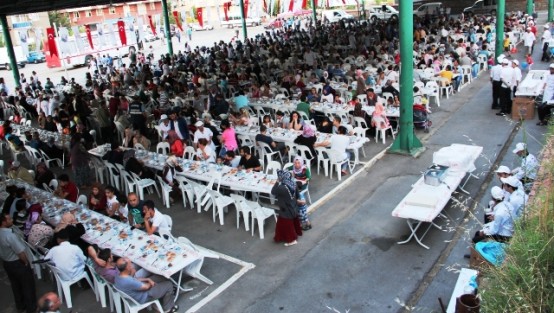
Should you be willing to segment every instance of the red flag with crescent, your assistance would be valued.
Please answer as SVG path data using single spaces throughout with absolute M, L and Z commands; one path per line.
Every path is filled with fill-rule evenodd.
M 196 13 L 198 22 L 201 28 L 202 26 L 203 28 L 203 14 L 202 16 L 203 9 L 201 8 L 197 8 L 197 12 Z
M 86 33 L 91 49 L 95 49 L 94 48 L 92 37 L 90 26 L 91 25 L 85 25 L 85 29 Z
M 173 11 L 173 15 L 176 21 L 178 29 L 179 28 L 182 32 L 183 30 L 181 24 L 181 20 L 178 12 L 177 11 Z
M 248 0 L 244 0 L 244 18 L 246 19 L 248 16 L 248 12 L 249 2 Z
M 47 28 L 47 33 L 48 43 L 50 54 L 51 56 L 56 55 L 58 58 L 59 56 L 55 40 L 55 33 L 54 28 Z
M 291 12 L 293 11 L 294 4 L 294 0 L 290 0 L 289 5 L 288 11 Z
M 225 21 L 228 21 L 228 11 L 231 3 L 229 2 L 225 2 L 223 5 L 223 6 Z
M 124 21 L 119 20 L 117 23 L 118 30 L 121 42 L 121 43 L 123 46 L 127 45 L 127 40 L 126 36 L 125 27 Z
M 152 16 L 150 15 L 149 14 L 148 18 L 151 30 L 153 35 L 156 36 L 157 33 L 152 20 Z

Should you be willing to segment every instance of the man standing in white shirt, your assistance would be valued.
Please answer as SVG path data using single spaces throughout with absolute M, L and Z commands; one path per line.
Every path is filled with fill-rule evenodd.
M 509 66 L 511 62 L 506 58 L 502 59 L 502 68 L 500 74 L 501 87 L 500 96 L 500 104 L 501 110 L 495 115 L 501 116 L 505 116 L 511 113 L 511 98 L 513 78 L 514 72 L 513 67 Z
M 550 61 L 549 60 L 549 55 L 547 52 L 549 47 L 549 43 L 552 37 L 549 24 L 545 24 L 544 27 L 544 31 L 541 38 L 543 55 L 542 53 L 541 61 L 546 62 Z
M 45 258 L 50 260 L 50 261 L 60 272 L 61 279 L 66 280 L 73 280 L 83 274 L 85 270 L 85 262 L 86 258 L 79 247 L 68 242 L 69 238 L 69 232 L 65 229 L 58 231 L 57 236 L 58 245 L 49 250 Z
M 529 27 L 527 27 L 526 31 L 523 35 L 523 39 L 524 45 L 527 49 L 527 53 L 532 55 L 535 41 L 536 41 L 536 38 L 532 31 L 531 33 L 531 28 Z
M 519 84 L 520 83 L 522 78 L 522 74 L 521 70 L 519 66 L 519 62 L 518 60 L 514 60 L 512 61 L 513 75 L 512 85 L 513 93 L 514 98 Z
M 497 59 L 498 63 L 490 69 L 490 78 L 492 85 L 492 97 L 493 99 L 491 107 L 493 109 L 499 109 L 500 107 L 500 96 L 501 88 L 500 75 L 502 70 L 502 66 L 501 64 L 504 57 L 505 56 L 501 54 Z

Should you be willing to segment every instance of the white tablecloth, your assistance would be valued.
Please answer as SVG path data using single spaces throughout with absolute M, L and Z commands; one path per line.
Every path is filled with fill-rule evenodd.
M 91 244 L 96 244 L 101 248 L 110 248 L 115 255 L 128 257 L 134 263 L 154 274 L 161 275 L 168 278 L 194 262 L 199 262 L 203 259 L 189 247 L 154 235 L 149 235 L 143 231 L 137 229 L 131 230 L 130 225 L 119 222 L 99 213 L 83 208 L 72 202 L 58 198 L 47 192 L 18 180 L 11 180 L 0 183 L 0 190 L 4 191 L 1 198 L 5 198 L 5 186 L 14 184 L 20 187 L 24 187 L 31 196 L 31 202 L 41 204 L 43 208 L 43 219 L 51 225 L 58 225 L 64 212 L 73 212 L 77 220 L 85 226 L 86 232 L 81 238 Z
M 548 75 L 548 71 L 544 70 L 531 70 L 525 77 L 518 87 L 516 91 L 516 96 L 537 96 L 542 94 L 543 89 L 546 77 Z

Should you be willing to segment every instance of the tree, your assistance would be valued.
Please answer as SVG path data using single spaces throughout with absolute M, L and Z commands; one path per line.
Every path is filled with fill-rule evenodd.
M 57 27 L 66 27 L 70 28 L 70 21 L 67 15 L 64 14 L 57 11 L 49 11 L 48 14 L 50 23 L 52 27 L 53 27 L 55 23 Z

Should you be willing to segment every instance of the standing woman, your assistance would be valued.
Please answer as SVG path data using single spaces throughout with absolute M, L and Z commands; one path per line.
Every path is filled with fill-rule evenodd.
M 181 172 L 183 171 L 182 167 L 178 164 L 177 157 L 174 155 L 169 156 L 164 167 L 162 171 L 162 176 L 161 176 L 165 183 L 166 183 L 171 187 L 170 196 L 170 204 L 173 204 L 175 200 L 179 198 L 181 194 L 179 187 L 179 184 L 175 177 L 177 173 L 175 172 Z
M 363 73 L 361 69 L 357 69 L 359 70 L 356 70 L 356 80 L 357 84 L 356 89 L 356 95 L 360 95 L 365 94 L 366 88 L 365 80 L 363 76 Z
M 278 202 L 280 209 L 275 231 L 274 241 L 279 242 L 285 242 L 285 246 L 291 246 L 297 244 L 297 238 L 302 235 L 302 231 L 296 205 L 296 184 L 293 182 L 291 173 L 287 171 L 277 170 L 278 181 L 272 188 L 271 194 L 275 196 Z
M 75 133 L 71 139 L 71 143 L 70 158 L 72 168 L 74 173 L 75 181 L 78 187 L 82 188 L 86 186 L 91 182 L 89 162 L 89 156 L 87 151 L 81 142 L 81 136 L 79 133 Z

